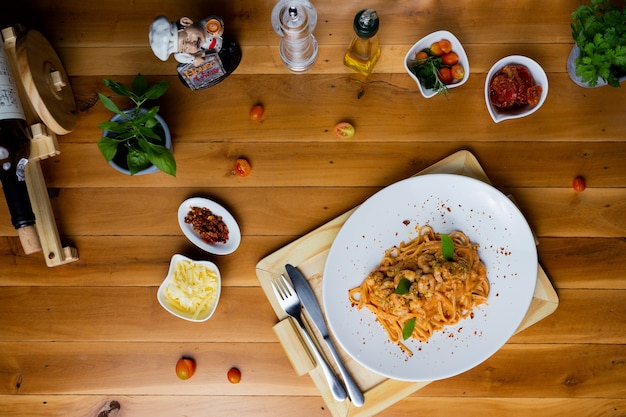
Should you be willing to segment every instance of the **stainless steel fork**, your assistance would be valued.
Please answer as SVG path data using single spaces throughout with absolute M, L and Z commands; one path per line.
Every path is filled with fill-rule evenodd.
M 302 308 L 301 303 L 295 291 L 291 285 L 283 275 L 272 281 L 271 284 L 277 299 L 280 305 L 286 313 L 297 321 L 305 336 L 317 361 L 320 366 L 325 377 L 329 385 L 334 398 L 339 401 L 344 401 L 347 397 L 346 390 L 338 379 L 317 347 L 312 338 L 301 317 L 301 312 Z

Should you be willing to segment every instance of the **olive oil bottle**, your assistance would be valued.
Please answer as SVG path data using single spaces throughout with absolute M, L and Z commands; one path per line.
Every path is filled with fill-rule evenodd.
M 355 35 L 349 46 L 344 58 L 344 63 L 347 67 L 364 75 L 369 75 L 380 56 L 380 47 L 377 35 L 379 24 L 379 18 L 377 12 L 371 9 L 365 9 L 360 11 L 355 15 L 354 24 L 354 29 Z

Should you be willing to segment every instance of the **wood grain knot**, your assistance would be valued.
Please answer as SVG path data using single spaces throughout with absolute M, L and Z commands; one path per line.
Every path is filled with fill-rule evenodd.
M 113 400 L 106 404 L 105 407 L 98 413 L 97 417 L 114 417 L 118 412 L 121 408 L 121 404 L 117 401 Z

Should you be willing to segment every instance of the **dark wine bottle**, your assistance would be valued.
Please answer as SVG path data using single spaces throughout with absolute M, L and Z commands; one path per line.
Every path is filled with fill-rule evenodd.
M 22 108 L 10 65 L 4 48 L 0 45 L 0 179 L 11 217 L 11 222 L 22 238 L 22 233 L 34 228 L 35 220 L 25 180 L 25 169 L 30 153 L 30 140 L 27 130 L 24 112 Z M 20 232 L 24 228 L 28 229 Z

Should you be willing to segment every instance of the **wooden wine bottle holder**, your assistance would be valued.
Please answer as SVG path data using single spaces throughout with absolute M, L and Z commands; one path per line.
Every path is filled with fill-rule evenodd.
M 27 187 L 36 221 L 36 236 L 19 236 L 26 254 L 42 251 L 47 266 L 53 267 L 79 260 L 77 248 L 62 245 L 60 239 L 40 162 L 46 158 L 57 156 L 60 152 L 56 134 L 68 134 L 75 126 L 76 113 L 73 95 L 66 73 L 56 53 L 47 41 L 39 32 L 31 30 L 26 31 L 20 25 L 1 29 L 3 44 L 9 60 L 31 135 L 31 153 L 25 172 Z

